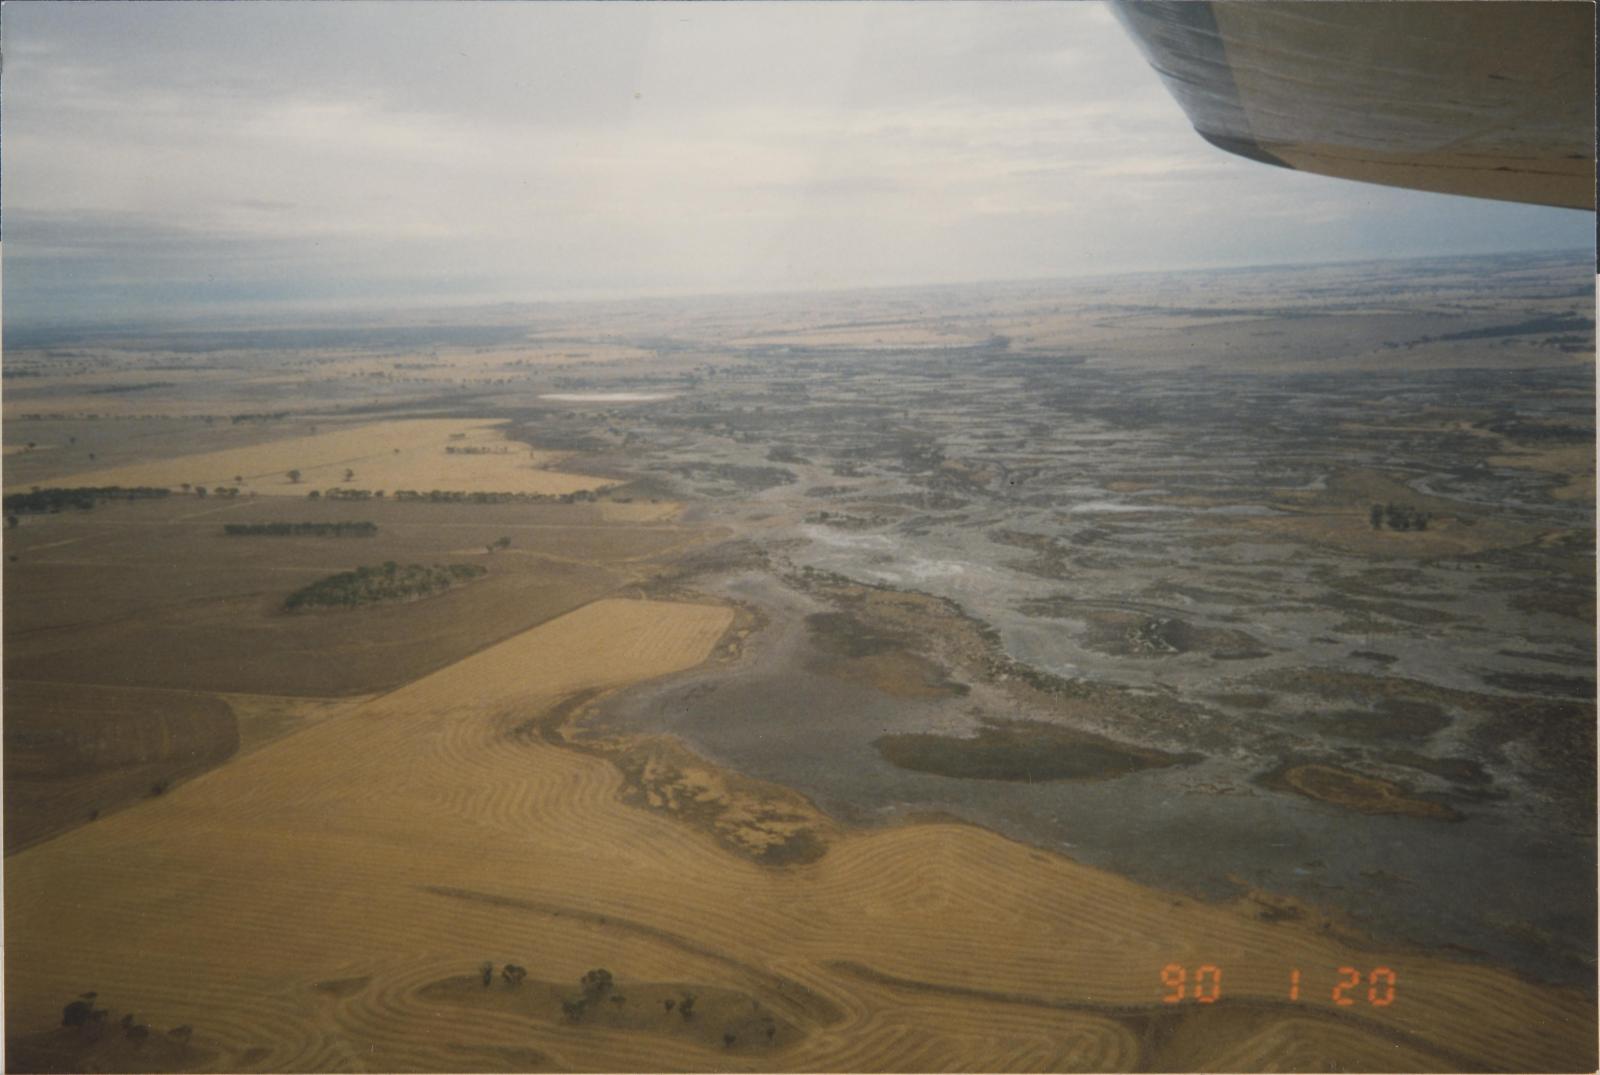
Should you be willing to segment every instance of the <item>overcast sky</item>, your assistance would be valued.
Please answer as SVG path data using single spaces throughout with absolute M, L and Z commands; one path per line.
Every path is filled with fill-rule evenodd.
M 152 4 L 47 3 L 4 6 L 4 315 L 9 319 L 104 318 L 236 307 L 487 301 L 1032 278 L 1146 269 L 1589 246 L 1593 215 L 1373 187 L 1271 168 L 1233 158 L 1203 143 L 1108 11 L 1097 3 L 801 4 Z

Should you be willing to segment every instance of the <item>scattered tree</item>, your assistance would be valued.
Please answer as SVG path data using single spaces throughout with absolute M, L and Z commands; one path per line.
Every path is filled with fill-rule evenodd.
M 518 965 L 506 964 L 502 970 L 502 977 L 508 985 L 514 988 L 520 985 L 526 976 L 526 969 Z
M 680 1014 L 685 1021 L 688 1021 L 692 1016 L 696 998 L 696 994 L 689 992 L 684 992 L 681 996 L 678 1008 Z
M 585 973 L 580 982 L 583 993 L 586 999 L 590 999 L 602 997 L 611 992 L 614 982 L 611 972 L 603 968 L 597 968 Z

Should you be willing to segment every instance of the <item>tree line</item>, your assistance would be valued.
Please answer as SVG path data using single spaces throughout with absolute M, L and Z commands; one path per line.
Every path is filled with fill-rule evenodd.
M 58 512 L 69 506 L 89 511 L 97 501 L 116 499 L 129 500 L 170 496 L 170 490 L 163 487 L 128 487 L 106 486 L 102 487 L 64 487 L 34 488 L 30 491 L 8 494 L 3 499 L 4 511 L 8 513 L 29 513 Z
M 225 524 L 223 531 L 226 536 L 331 536 L 335 537 L 356 536 L 374 536 L 378 530 L 377 524 L 361 520 L 361 522 L 295 522 L 251 523 L 245 524 L 235 523 Z
M 397 490 L 393 495 L 396 501 L 414 501 L 485 504 L 511 503 L 551 502 L 568 503 L 594 501 L 599 498 L 594 490 L 583 490 L 559 495 L 553 494 L 513 492 L 475 492 L 434 490 L 423 492 L 412 490 Z

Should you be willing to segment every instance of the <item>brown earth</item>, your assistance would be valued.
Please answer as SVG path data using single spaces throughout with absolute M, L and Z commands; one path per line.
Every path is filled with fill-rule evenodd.
M 183 691 L 121 689 L 73 684 L 26 682 L 8 679 L 4 687 L 4 801 L 5 851 L 8 855 L 95 819 L 143 797 L 163 794 L 178 782 L 224 762 L 240 748 L 239 724 L 229 706 L 215 696 Z

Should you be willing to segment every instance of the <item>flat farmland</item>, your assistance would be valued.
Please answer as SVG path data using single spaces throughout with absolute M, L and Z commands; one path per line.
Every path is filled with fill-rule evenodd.
M 186 1066 L 233 1070 L 874 1070 L 1172 1070 L 1203 1056 L 1221 1070 L 1317 1063 L 1347 1068 L 1554 1067 L 1580 1049 L 1593 1010 L 1580 991 L 1534 986 L 1507 972 L 1405 954 L 1399 977 L 1407 1003 L 1340 1008 L 1329 996 L 1345 966 L 1371 968 L 1373 953 L 1310 920 L 1174 898 L 969 826 L 932 823 L 843 835 L 816 864 L 773 871 L 731 854 L 697 830 L 619 801 L 619 774 L 607 763 L 516 732 L 562 699 L 688 668 L 706 657 L 733 617 L 717 605 L 603 600 L 535 628 L 114 816 L 11 858 L 5 877 L 11 949 L 5 990 L 12 1062 L 25 1067 L 127 1065 L 114 1040 L 97 1061 L 71 1033 L 51 1032 L 63 1001 L 85 990 L 157 1027 L 193 1026 Z M 650 1004 L 627 1015 L 563 1016 L 549 986 L 463 988 L 481 961 L 524 963 L 536 981 L 571 988 L 588 969 L 607 967 L 617 980 L 613 1009 Z M 1163 964 L 1225 967 L 1228 1004 L 1165 1004 L 1152 984 Z M 707 997 L 697 1023 L 654 1005 L 686 991 Z M 1284 1000 L 1289 969 L 1305 972 L 1305 1003 Z M 750 1025 L 752 1012 L 784 1032 L 769 1037 Z
M 8 680 L 5 685 L 5 850 L 9 854 L 141 797 L 162 794 L 173 782 L 223 762 L 237 751 L 240 741 L 237 721 L 229 706 L 217 697 L 192 692 L 139 690 Z
M 607 486 L 606 480 L 554 470 L 558 456 L 503 439 L 498 422 L 468 419 L 417 419 L 356 425 L 242 447 L 160 459 L 155 461 L 59 475 L 38 484 L 69 486 L 234 486 L 259 495 L 304 497 L 309 489 L 343 487 L 392 492 L 400 488 L 419 491 L 506 492 L 554 496 Z
M 596 524 L 600 505 L 451 505 L 290 501 L 280 498 L 226 501 L 176 497 L 160 501 L 103 504 L 91 511 L 27 517 L 8 537 L 5 588 L 7 678 L 289 695 L 343 695 L 391 688 L 641 577 L 651 561 L 698 541 L 696 534 L 668 524 Z M 487 575 L 425 600 L 322 612 L 285 613 L 281 606 L 288 593 L 328 575 L 391 560 L 400 563 L 469 563 L 487 567 Z M 224 523 L 357 521 L 377 523 L 376 537 L 228 537 Z

